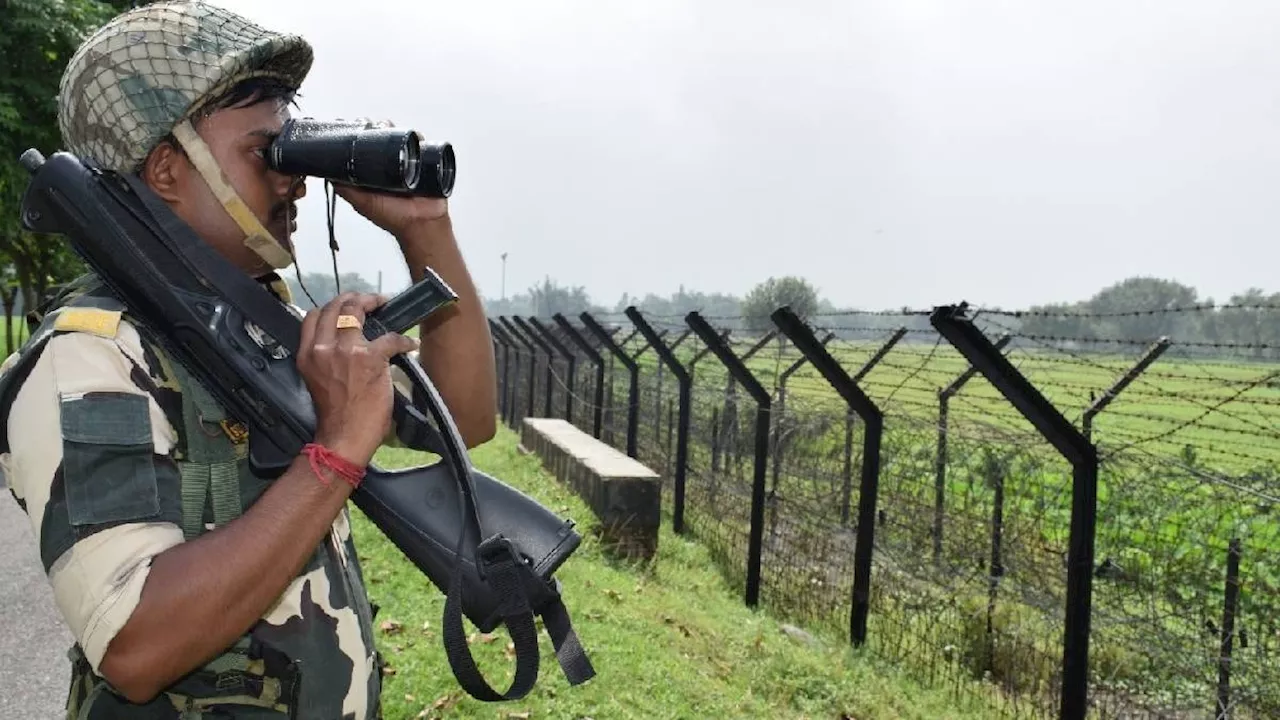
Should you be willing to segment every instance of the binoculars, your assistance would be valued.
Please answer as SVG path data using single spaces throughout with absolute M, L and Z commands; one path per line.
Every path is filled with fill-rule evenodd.
M 454 151 L 449 143 L 429 144 L 416 130 L 382 126 L 366 121 L 330 121 L 302 118 L 288 120 L 267 151 L 267 165 L 281 174 L 323 178 L 331 181 L 390 193 L 446 198 L 452 193 L 456 174 Z

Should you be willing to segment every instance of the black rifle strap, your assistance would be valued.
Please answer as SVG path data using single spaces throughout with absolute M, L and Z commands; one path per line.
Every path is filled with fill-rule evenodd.
M 546 629 L 553 643 L 559 663 L 570 685 L 577 685 L 590 679 L 595 676 L 595 671 L 572 625 L 564 602 L 558 595 L 541 614 Z
M 527 695 L 536 682 L 540 663 L 537 632 L 533 619 L 533 614 L 519 576 L 518 559 L 507 552 L 504 557 L 492 557 L 483 543 L 476 557 L 479 571 L 502 600 L 499 611 L 504 619 L 515 647 L 517 668 L 511 685 L 505 693 L 496 692 L 482 676 L 472 656 L 463 626 L 461 609 L 462 577 L 461 566 L 455 573 L 446 600 L 443 619 L 443 639 L 447 656 L 456 678 L 465 690 L 478 700 L 490 702 L 519 699 Z
M 540 657 L 534 608 L 529 605 L 528 598 L 537 589 L 531 584 L 541 582 L 505 539 L 493 538 L 481 544 L 476 555 L 479 571 L 503 601 L 499 611 L 511 636 L 516 655 L 516 671 L 511 685 L 505 693 L 499 693 L 486 682 L 475 663 L 463 628 L 460 598 L 462 588 L 460 567 L 451 584 L 446 600 L 443 622 L 443 638 L 447 656 L 456 678 L 469 694 L 483 701 L 508 701 L 522 698 L 531 690 L 537 679 Z M 594 677 L 595 672 L 572 626 L 562 599 L 557 591 L 540 613 L 556 651 L 556 656 L 569 683 L 576 686 Z

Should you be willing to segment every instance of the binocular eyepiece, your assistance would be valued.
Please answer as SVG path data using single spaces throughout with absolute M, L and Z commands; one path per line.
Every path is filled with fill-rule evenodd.
M 416 130 L 379 126 L 363 121 L 330 121 L 302 118 L 288 120 L 267 151 L 267 164 L 274 170 L 286 175 L 309 176 L 391 193 L 447 198 L 452 192 L 456 175 L 454 151 L 449 143 L 427 144 Z

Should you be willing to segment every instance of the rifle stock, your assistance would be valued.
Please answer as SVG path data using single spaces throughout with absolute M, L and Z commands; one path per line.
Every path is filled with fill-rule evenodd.
M 314 436 L 316 420 L 311 398 L 293 360 L 300 340 L 301 320 L 252 279 L 211 249 L 137 178 L 105 171 L 62 151 L 46 159 L 32 149 L 21 158 L 32 177 L 22 200 L 21 222 L 30 231 L 66 236 L 73 249 L 138 320 L 233 414 L 249 427 L 251 469 L 261 477 L 278 477 Z M 399 355 L 392 359 L 412 383 L 411 398 L 397 391 L 393 414 L 397 435 L 406 446 L 439 454 L 439 463 L 393 471 L 372 465 L 351 499 L 377 527 L 436 586 L 447 593 L 443 640 L 455 677 L 471 695 L 487 702 L 524 697 L 536 681 L 539 659 L 534 614 L 542 616 L 570 684 L 583 682 L 595 674 L 570 624 L 554 573 L 581 544 L 573 522 L 559 517 L 527 495 L 472 467 L 456 426 L 431 382 L 414 357 Z M 456 299 L 453 291 L 428 269 L 427 277 L 369 316 L 366 337 L 405 330 Z M 462 631 L 462 614 L 485 633 L 505 622 L 517 647 L 517 671 L 510 690 L 494 692 L 476 669 Z M 283 360 L 270 354 L 247 330 L 249 321 L 290 352 Z

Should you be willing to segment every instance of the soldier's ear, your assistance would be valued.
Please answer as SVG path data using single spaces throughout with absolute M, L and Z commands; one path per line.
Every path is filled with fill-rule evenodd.
M 148 155 L 143 165 L 141 175 L 144 182 L 163 200 L 170 203 L 180 203 L 183 194 L 182 189 L 190 180 L 188 176 L 193 170 L 184 153 L 174 141 L 167 139 L 160 142 Z

